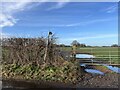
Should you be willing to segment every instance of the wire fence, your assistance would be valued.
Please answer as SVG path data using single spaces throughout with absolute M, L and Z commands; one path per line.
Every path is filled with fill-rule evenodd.
M 77 47 L 76 53 L 79 54 L 83 54 L 92 55 L 95 57 L 93 58 L 81 58 L 81 62 L 89 63 L 93 62 L 91 63 L 96 63 L 111 64 L 120 64 L 120 58 L 119 54 L 120 50 L 119 52 L 118 47 L 79 47 L 78 49 Z M 63 50 L 67 51 L 72 52 L 72 47 L 61 47 L 62 50 L 65 51 Z

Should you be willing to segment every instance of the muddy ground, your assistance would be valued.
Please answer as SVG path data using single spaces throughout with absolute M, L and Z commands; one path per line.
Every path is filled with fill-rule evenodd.
M 81 77 L 82 77 L 82 80 L 78 80 L 78 82 L 74 84 L 71 83 L 67 84 L 69 83 L 63 84 L 65 83 L 51 82 L 37 81 L 33 81 L 17 80 L 2 80 L 3 90 L 7 89 L 5 88 L 10 88 L 19 90 L 28 89 L 32 88 L 33 90 L 37 88 L 119 88 L 120 85 L 119 80 L 120 74 L 115 73 L 108 69 L 100 67 L 101 66 L 91 66 L 93 67 L 88 67 L 90 68 L 97 69 L 105 73 L 104 75 L 94 74 L 92 74 L 85 72 L 83 74 Z
M 23 89 L 26 88 L 24 89 L 31 88 L 118 88 L 119 86 L 118 76 L 119 78 L 120 76 L 120 74 L 112 73 L 108 73 L 105 75 L 93 75 L 86 73 L 84 76 L 83 80 L 79 82 L 78 83 L 73 85 L 74 84 L 66 84 L 51 82 L 47 82 L 37 81 L 37 82 L 35 81 L 31 82 L 27 81 L 23 81 L 7 80 L 3 80 L 3 88 L 17 88 L 19 90 L 19 89 Z
M 119 88 L 119 80 L 118 80 L 120 76 L 120 74 L 114 73 L 108 73 L 104 75 L 96 75 L 94 76 L 89 74 L 85 74 L 83 81 L 79 82 L 80 83 L 76 85 L 76 87 L 81 88 Z

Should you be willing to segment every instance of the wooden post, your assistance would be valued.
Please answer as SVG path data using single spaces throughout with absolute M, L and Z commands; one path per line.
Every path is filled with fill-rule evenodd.
M 91 55 L 93 52 L 92 51 L 92 47 L 91 50 Z
M 48 41 L 45 48 L 44 60 L 44 63 L 46 61 L 47 53 L 47 49 Z
M 45 62 L 47 58 L 48 59 L 49 59 L 53 56 L 50 56 L 51 44 L 51 40 L 52 32 L 49 32 L 48 34 L 46 47 L 45 51 L 44 60 Z M 48 61 L 48 60 L 47 59 L 47 61 Z
M 74 60 L 76 60 L 76 45 L 73 45 L 72 48 L 72 55 Z
M 49 60 L 50 64 L 53 58 L 53 53 L 52 40 L 52 32 L 49 32 L 48 37 L 48 58 L 50 61 Z
M 112 64 L 111 56 L 111 52 L 109 50 L 109 56 L 110 64 Z

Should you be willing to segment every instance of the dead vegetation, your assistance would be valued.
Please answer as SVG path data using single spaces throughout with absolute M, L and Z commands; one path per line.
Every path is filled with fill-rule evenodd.
M 67 60 L 67 61 L 62 57 L 61 52 L 55 43 L 55 39 L 52 35 L 51 37 L 46 38 L 40 37 L 42 38 L 11 38 L 3 39 L 2 42 L 2 59 L 3 69 L 2 74 L 4 78 L 29 79 L 35 79 L 40 80 L 40 79 L 44 80 L 57 81 L 66 82 L 70 82 L 75 83 L 80 77 L 80 70 L 79 63 L 76 61 Z M 17 77 L 19 78 L 16 78 Z
M 33 63 L 37 65 L 40 65 L 44 63 L 51 64 L 53 62 L 55 62 L 58 57 L 58 51 L 54 43 L 50 43 L 53 44 L 48 47 L 47 44 L 47 40 L 44 38 L 9 38 L 4 40 L 3 39 L 3 43 L 2 48 L 3 48 L 2 55 L 3 62 L 10 64 L 16 63 L 19 64 L 25 64 L 29 62 L 29 63 Z M 44 60 L 44 58 L 46 54 L 46 58 Z M 46 49 L 47 47 L 47 51 L 46 53 Z

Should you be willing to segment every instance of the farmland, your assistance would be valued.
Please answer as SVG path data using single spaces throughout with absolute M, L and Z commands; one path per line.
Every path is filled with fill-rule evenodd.
M 87 53 L 93 55 L 98 59 L 103 60 L 112 60 L 112 62 L 117 63 L 118 63 L 120 57 L 119 56 L 119 48 L 117 47 L 77 47 L 77 48 L 76 52 L 79 53 Z M 71 51 L 72 50 L 71 47 L 61 47 L 61 50 L 67 51 Z
M 110 77 L 108 76 L 104 77 L 103 75 L 103 79 L 98 80 L 99 76 L 98 78 L 91 76 L 93 75 L 88 73 L 84 70 L 88 67 L 82 67 L 81 68 L 80 63 L 77 59 L 71 58 L 67 58 L 67 61 L 63 56 L 64 53 L 65 57 L 68 53 L 65 52 L 70 52 L 72 51 L 71 47 L 59 47 L 55 44 L 53 43 L 53 39 L 49 39 L 48 37 L 49 43 L 45 41 L 48 41 L 44 38 L 36 38 L 32 39 L 28 38 L 9 38 L 6 43 L 3 44 L 2 49 L 2 72 L 3 84 L 4 86 L 8 86 L 10 85 L 14 87 L 16 87 L 17 84 L 16 83 L 17 81 L 22 80 L 27 83 L 26 81 L 28 81 L 32 82 L 31 80 L 35 81 L 35 83 L 37 82 L 41 82 L 43 81 L 48 83 L 49 82 L 67 84 L 67 85 L 72 84 L 75 88 L 76 86 L 80 87 L 82 86 L 78 84 L 83 84 L 82 80 L 84 79 L 84 81 L 89 87 L 89 83 L 85 80 L 85 78 L 89 79 L 89 78 L 93 77 L 93 79 L 99 81 L 97 85 L 101 85 L 100 84 L 102 81 L 111 82 L 116 79 L 118 79 L 112 76 L 117 76 L 117 74 L 116 73 L 112 73 L 112 71 L 108 70 L 108 68 L 104 66 L 93 66 L 94 69 L 96 69 L 100 70 L 104 72 L 108 72 L 109 73 L 105 75 L 110 75 Z M 77 53 L 86 53 L 94 55 L 97 58 L 104 60 L 105 57 L 107 57 L 109 61 L 109 57 L 111 57 L 116 64 L 118 60 L 118 57 L 117 59 L 115 58 L 119 56 L 118 55 L 118 48 L 104 47 L 84 47 L 86 48 L 77 47 Z M 89 82 L 94 84 L 92 85 L 90 85 L 96 87 L 93 80 Z M 7 84 L 5 83 L 9 81 L 9 80 L 14 80 Z M 15 86 L 11 84 L 11 83 L 15 82 Z M 42 87 L 41 84 L 38 84 L 37 87 L 39 86 Z M 86 85 L 82 85 L 83 87 L 87 87 Z M 111 75 L 113 78 L 111 81 Z M 109 80 L 106 80 L 106 78 L 109 78 Z M 31 87 L 31 85 L 28 85 L 28 87 Z M 117 85 L 115 85 L 113 86 L 117 87 Z M 69 53 L 70 55 L 73 53 Z M 27 85 L 23 86 L 26 87 Z M 117 84 L 117 80 L 116 83 Z

